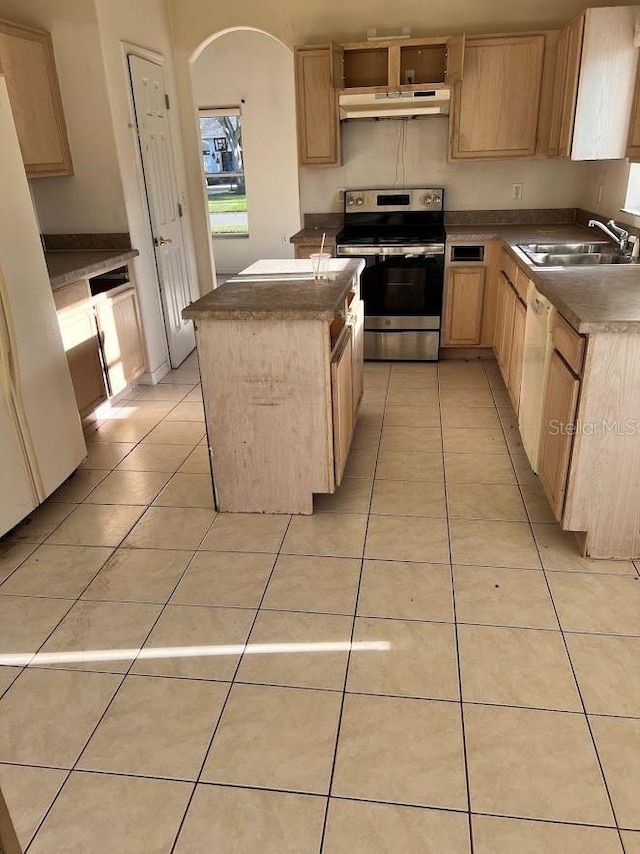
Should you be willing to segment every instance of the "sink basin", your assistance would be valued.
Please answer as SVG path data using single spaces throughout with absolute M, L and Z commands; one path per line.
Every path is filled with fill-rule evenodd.
M 631 258 L 615 250 L 611 242 L 592 242 L 590 243 L 522 244 L 518 246 L 536 266 L 557 267 L 607 265 L 627 264 L 632 263 Z
M 520 245 L 519 248 L 529 255 L 534 254 L 551 254 L 555 255 L 586 254 L 608 252 L 613 251 L 613 246 L 611 242 L 603 241 L 592 242 L 552 243 L 530 244 Z

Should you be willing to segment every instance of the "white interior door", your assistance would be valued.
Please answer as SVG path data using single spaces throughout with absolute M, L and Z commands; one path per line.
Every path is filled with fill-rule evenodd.
M 187 260 L 169 119 L 163 66 L 135 55 L 129 55 L 128 60 L 143 171 L 156 257 L 171 364 L 175 369 L 195 348 L 193 323 L 182 319 L 181 312 L 194 298 Z

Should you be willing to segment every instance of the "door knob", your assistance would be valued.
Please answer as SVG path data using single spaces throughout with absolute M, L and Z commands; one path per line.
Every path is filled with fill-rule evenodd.
M 161 236 L 162 237 L 158 237 L 154 238 L 154 244 L 156 247 L 161 246 L 172 243 L 172 239 L 170 238 L 165 238 Z

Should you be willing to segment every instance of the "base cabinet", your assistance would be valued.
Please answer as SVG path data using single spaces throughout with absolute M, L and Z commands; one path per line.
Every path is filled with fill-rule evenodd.
M 479 346 L 482 342 L 483 320 L 483 310 L 485 298 L 485 281 L 486 271 L 484 266 L 468 266 L 464 267 L 450 267 L 448 272 L 445 308 L 445 317 L 443 346 Z
M 144 340 L 135 285 L 129 268 L 129 283 L 93 296 L 89 280 L 82 280 L 54 290 L 54 301 L 80 415 L 84 418 L 90 416 L 100 403 L 116 395 L 138 379 L 145 369 Z
M 96 303 L 96 314 L 110 395 L 118 394 L 141 375 L 145 370 L 142 330 L 135 288 L 129 288 L 112 297 L 107 297 Z
M 80 417 L 88 416 L 96 407 L 107 399 L 107 390 L 100 349 L 100 344 L 93 306 L 89 303 L 57 313 L 63 342 L 65 348 Z
M 555 517 L 560 522 L 562 518 L 577 405 L 580 383 L 558 352 L 554 351 L 551 357 L 545 397 L 539 465 L 539 476 Z
M 352 360 L 353 352 L 351 326 L 346 326 L 341 344 L 334 355 L 331 364 L 332 409 L 335 481 L 336 487 L 341 484 L 346 466 L 352 438 L 354 425 L 353 398 L 353 367 Z

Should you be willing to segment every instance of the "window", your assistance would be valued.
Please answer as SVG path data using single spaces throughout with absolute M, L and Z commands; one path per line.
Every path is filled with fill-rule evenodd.
M 630 166 L 627 190 L 623 210 L 636 215 L 640 214 L 640 164 L 632 163 Z
M 249 233 L 241 131 L 241 115 L 239 107 L 226 109 L 199 109 L 199 124 L 211 230 L 213 237 L 247 237 Z

